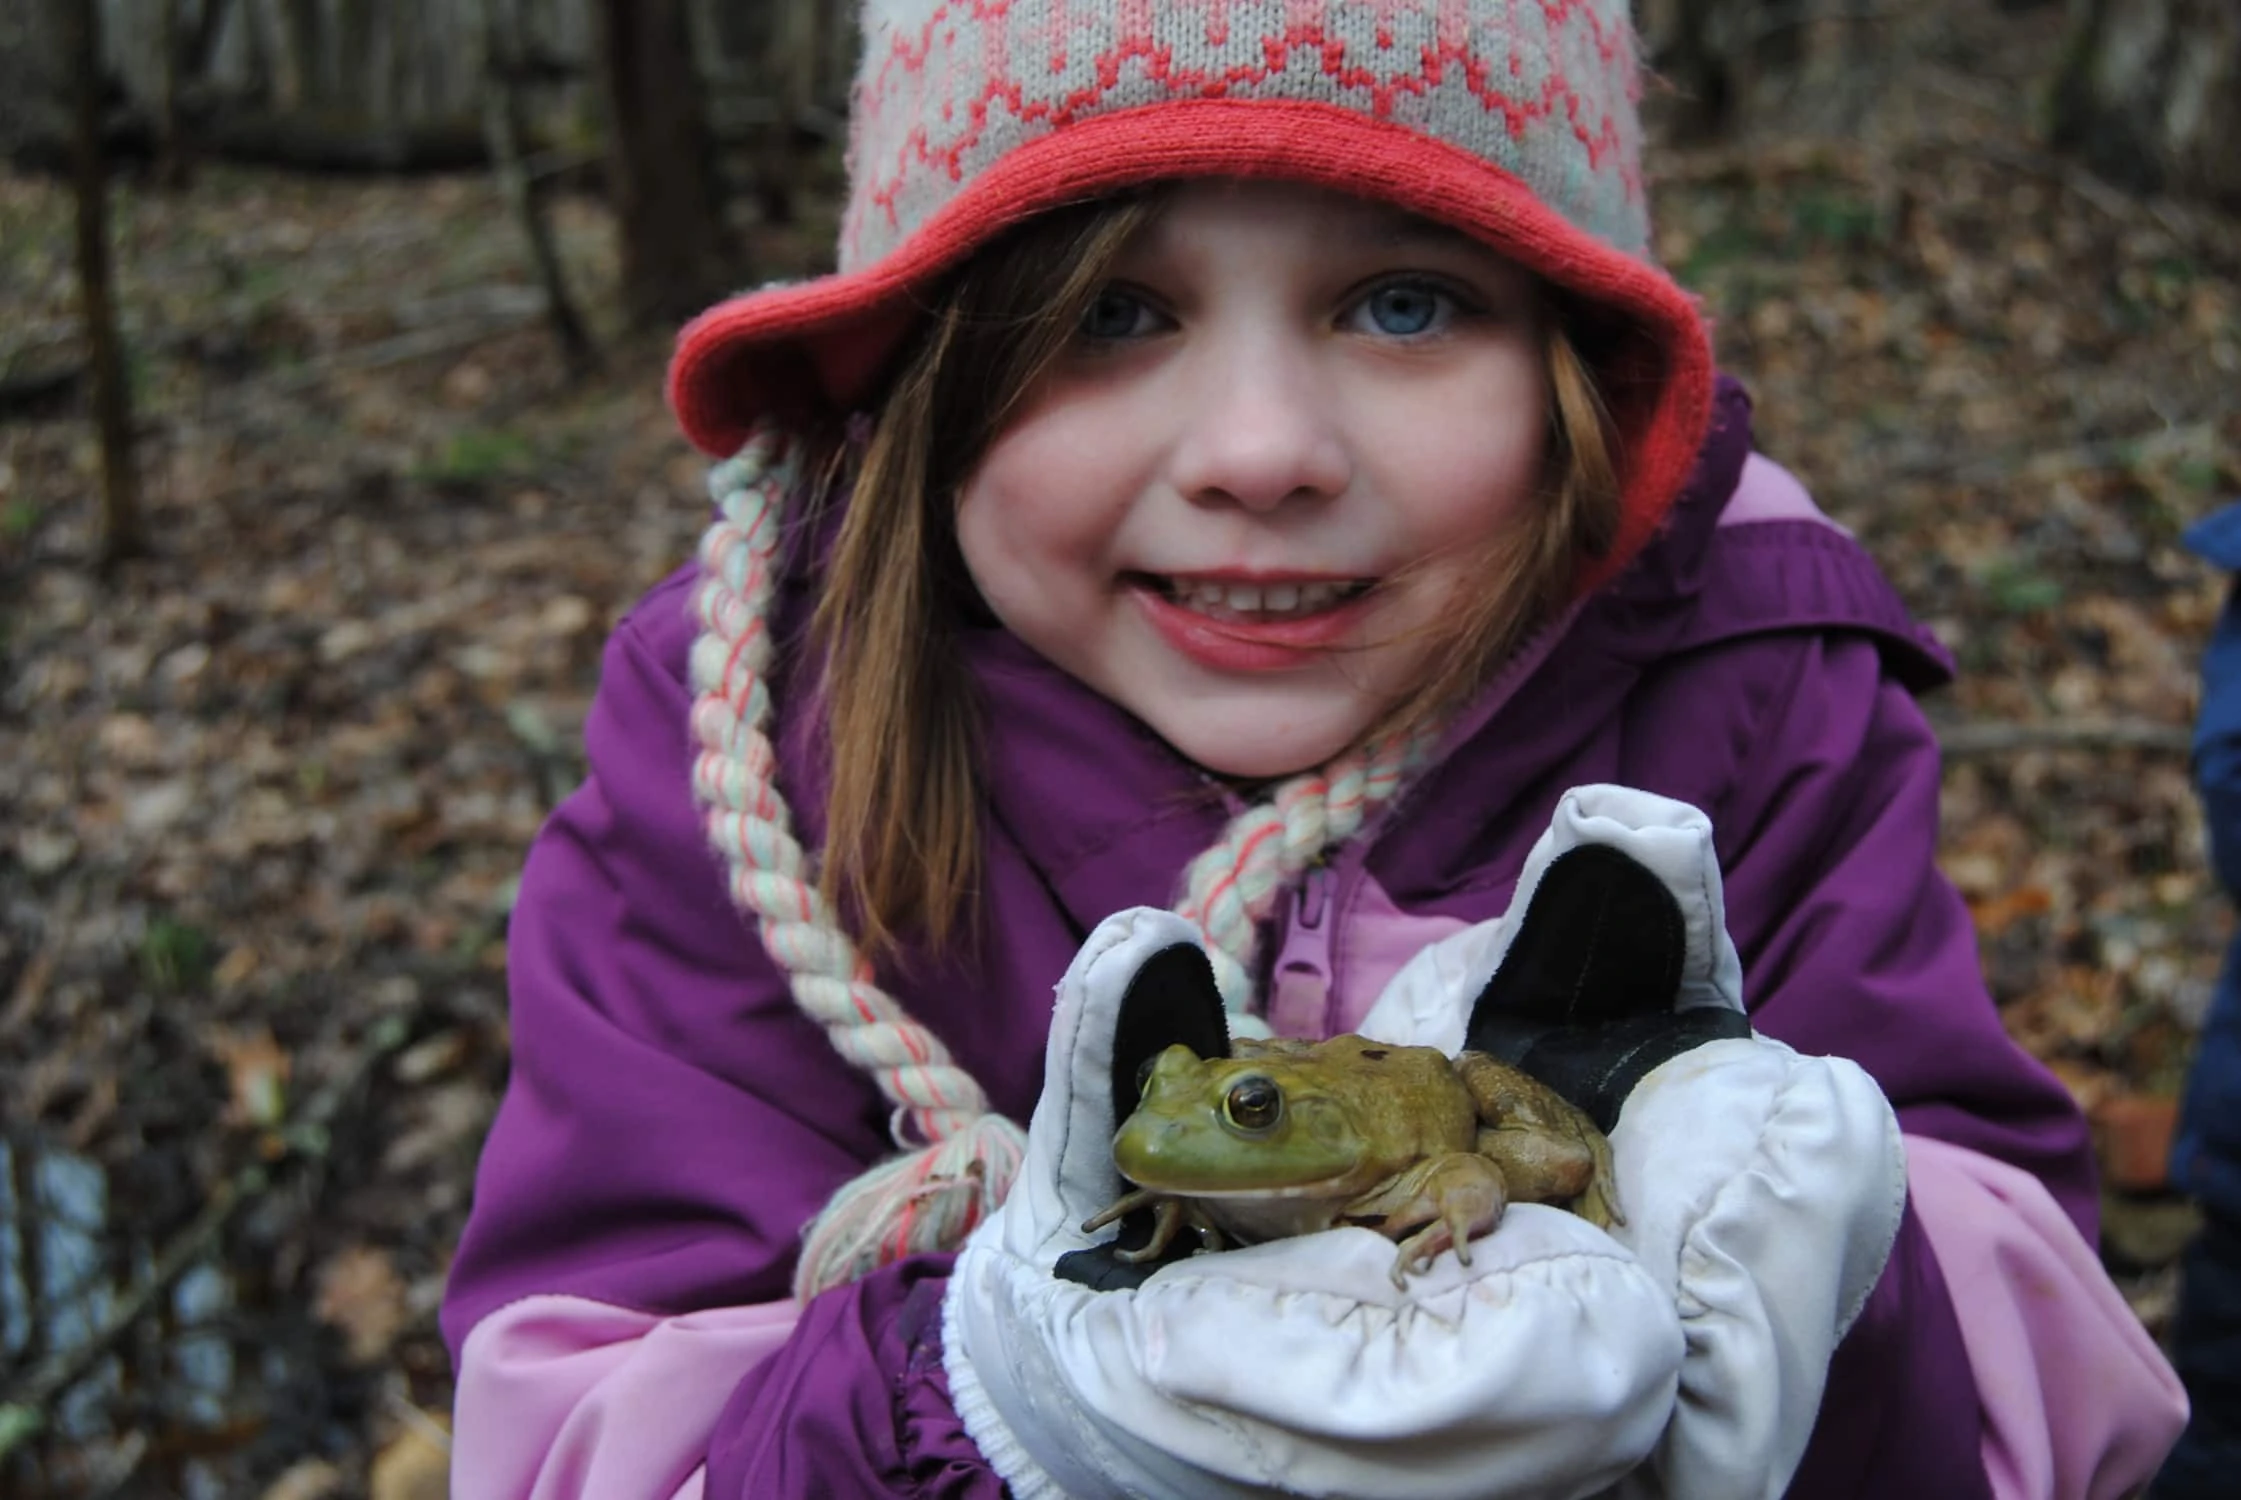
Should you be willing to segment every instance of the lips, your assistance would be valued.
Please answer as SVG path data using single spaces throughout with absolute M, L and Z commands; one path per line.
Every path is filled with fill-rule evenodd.
M 1296 670 L 1323 660 L 1357 632 L 1368 610 L 1371 580 L 1309 576 L 1160 575 L 1131 573 L 1123 581 L 1157 632 L 1176 651 L 1211 670 L 1234 673 L 1260 673 Z

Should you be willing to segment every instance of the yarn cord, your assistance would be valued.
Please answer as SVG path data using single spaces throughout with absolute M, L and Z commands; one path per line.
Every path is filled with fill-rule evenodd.
M 990 1109 L 986 1095 L 936 1038 L 885 992 L 817 886 L 775 779 L 776 755 L 769 738 L 770 613 L 784 499 L 799 480 L 798 459 L 781 436 L 765 429 L 710 477 L 720 514 L 702 540 L 700 580 L 690 606 L 700 628 L 691 654 L 692 731 L 700 747 L 692 777 L 710 841 L 727 864 L 731 898 L 754 922 L 802 1010 L 822 1025 L 836 1052 L 871 1077 L 890 1106 L 890 1132 L 903 1154 L 846 1184 L 807 1229 L 794 1292 L 802 1299 L 914 1252 L 954 1249 L 1005 1195 L 1025 1152 L 1020 1127 Z

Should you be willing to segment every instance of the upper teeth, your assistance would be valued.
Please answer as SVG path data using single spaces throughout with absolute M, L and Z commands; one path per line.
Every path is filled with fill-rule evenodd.
M 1186 605 L 1203 610 L 1221 609 L 1242 613 L 1279 614 L 1310 613 L 1329 608 L 1348 591 L 1345 585 L 1332 582 L 1284 583 L 1265 586 L 1177 580 L 1176 597 Z

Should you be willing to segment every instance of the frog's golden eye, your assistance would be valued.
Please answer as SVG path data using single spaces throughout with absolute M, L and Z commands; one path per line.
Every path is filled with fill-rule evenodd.
M 1282 1112 L 1282 1094 L 1273 1081 L 1265 1077 L 1254 1076 L 1243 1079 L 1231 1087 L 1224 1100 L 1224 1113 L 1229 1122 L 1238 1129 L 1250 1132 L 1265 1131 L 1275 1125 Z

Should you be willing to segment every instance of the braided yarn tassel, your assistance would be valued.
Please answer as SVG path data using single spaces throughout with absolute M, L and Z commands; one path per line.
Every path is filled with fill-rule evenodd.
M 1433 737 L 1428 733 L 1411 737 L 1382 739 L 1281 784 L 1268 801 L 1255 804 L 1232 819 L 1220 841 L 1192 861 L 1185 871 L 1178 913 L 1202 929 L 1225 1006 L 1233 1018 L 1245 1016 L 1253 994 L 1251 967 L 1258 923 L 1273 911 L 1277 897 L 1328 850 L 1354 837 L 1374 811 L 1392 799 L 1406 775 L 1430 749 Z
M 727 863 L 731 898 L 758 923 L 765 946 L 785 973 L 797 1004 L 823 1026 L 838 1053 L 871 1076 L 891 1106 L 890 1131 L 903 1153 L 848 1183 L 807 1229 L 793 1289 L 803 1299 L 915 1252 L 953 1250 L 1003 1198 L 1023 1161 L 1025 1138 L 1019 1127 L 990 1109 L 985 1093 L 933 1036 L 877 985 L 872 970 L 819 890 L 775 782 L 776 756 L 768 736 L 769 613 L 783 505 L 798 479 L 797 456 L 767 427 L 710 475 L 710 489 L 721 511 L 700 545 L 701 579 L 690 605 L 700 627 L 691 655 L 692 731 L 701 748 L 692 776 L 711 842 Z

